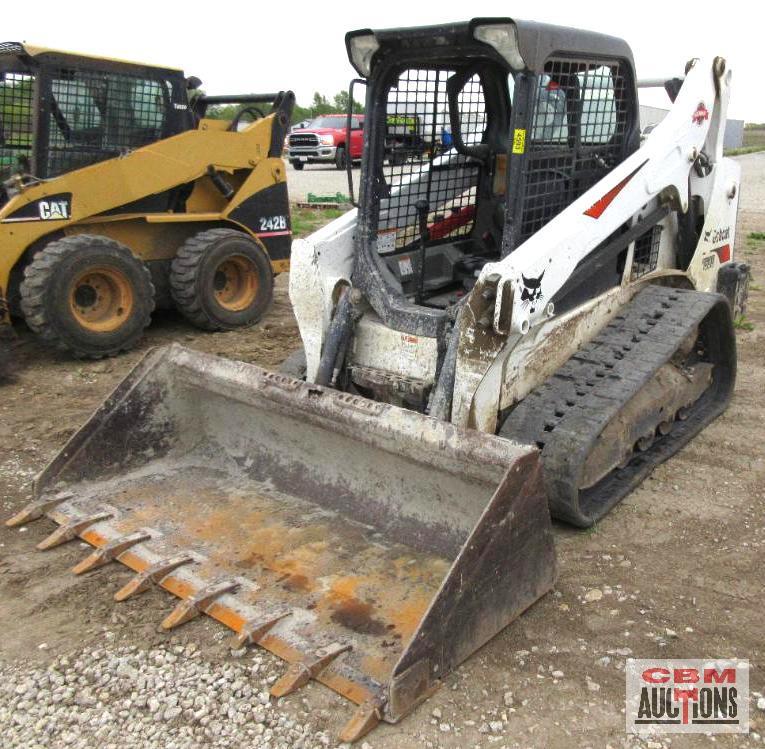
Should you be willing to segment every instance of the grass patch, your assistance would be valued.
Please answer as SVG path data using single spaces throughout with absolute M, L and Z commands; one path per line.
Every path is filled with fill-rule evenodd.
M 752 322 L 747 319 L 745 315 L 739 315 L 734 321 L 734 327 L 739 330 L 743 330 L 749 332 L 753 330 L 755 326 Z
M 744 128 L 743 145 L 745 147 L 754 147 L 765 148 L 765 127 L 758 126 L 756 127 L 749 126 Z
M 759 127 L 753 127 L 749 126 L 744 128 L 744 133 L 742 147 L 725 151 L 725 156 L 732 156 L 765 151 L 765 128 Z
M 729 157 L 754 153 L 765 151 L 765 145 L 761 146 L 751 146 L 732 149 L 729 149 L 724 152 L 724 155 Z
M 748 234 L 748 239 L 756 241 L 765 241 L 765 232 L 752 232 Z
M 337 209 L 312 209 L 292 207 L 291 214 L 291 221 L 293 234 L 293 238 L 300 238 L 309 235 L 336 218 L 342 215 L 345 211 Z

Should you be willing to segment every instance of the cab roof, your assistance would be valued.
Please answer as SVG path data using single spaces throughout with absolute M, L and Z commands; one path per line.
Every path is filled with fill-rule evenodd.
M 518 49 L 527 69 L 536 73 L 541 73 L 547 60 L 553 55 L 562 54 L 569 56 L 615 58 L 627 60 L 634 70 L 633 54 L 627 42 L 620 38 L 596 32 L 551 24 L 504 17 L 477 17 L 468 21 L 439 25 L 372 30 L 362 29 L 346 33 L 346 45 L 351 64 L 355 67 L 351 54 L 350 40 L 358 36 L 374 35 L 379 47 L 378 53 L 372 58 L 372 69 L 376 63 L 374 57 L 381 58 L 381 53 L 398 49 L 402 51 L 426 47 L 452 47 L 459 51 L 466 51 L 484 45 L 475 39 L 474 32 L 477 26 L 513 24 L 516 28 Z
M 184 72 L 177 68 L 124 60 L 116 58 L 103 57 L 56 49 L 19 42 L 0 42 L 0 60 L 4 57 L 15 57 L 28 62 L 53 63 L 67 63 L 71 64 L 84 61 L 99 63 L 104 66 L 134 70 L 144 70 L 148 69 L 168 73 L 182 74 Z

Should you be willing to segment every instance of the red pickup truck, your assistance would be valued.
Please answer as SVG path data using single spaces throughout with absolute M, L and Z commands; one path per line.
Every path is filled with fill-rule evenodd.
M 362 156 L 364 115 L 353 115 L 351 121 L 350 143 L 346 143 L 347 114 L 329 114 L 316 117 L 304 128 L 297 128 L 287 136 L 287 157 L 294 168 L 301 171 L 306 163 L 334 163 L 337 169 L 345 169 L 348 156 L 354 161 L 360 161 Z

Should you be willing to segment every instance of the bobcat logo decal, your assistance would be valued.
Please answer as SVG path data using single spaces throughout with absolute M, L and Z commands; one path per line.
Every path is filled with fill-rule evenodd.
M 692 122 L 700 126 L 706 121 L 709 120 L 709 112 L 704 103 L 705 102 L 700 102 L 697 108 L 692 116 Z
M 531 306 L 530 312 L 534 312 L 536 303 L 540 301 L 543 297 L 541 285 L 543 277 L 546 271 L 543 271 L 541 275 L 535 278 L 534 277 L 528 278 L 522 274 L 523 288 L 521 294 L 521 302 L 524 307 Z

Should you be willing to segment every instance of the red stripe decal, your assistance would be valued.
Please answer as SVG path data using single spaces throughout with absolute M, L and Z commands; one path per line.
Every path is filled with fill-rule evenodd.
M 731 258 L 731 248 L 729 244 L 724 245 L 724 246 L 714 249 L 714 251 L 718 256 L 719 260 L 721 264 L 728 262 Z
M 631 173 L 614 187 L 606 193 L 588 209 L 583 214 L 595 219 L 599 219 L 604 212 L 633 177 L 647 162 L 647 159 Z
M 291 230 L 285 230 L 283 231 L 266 232 L 256 233 L 256 236 L 261 237 L 265 237 L 284 236 L 292 234 Z

